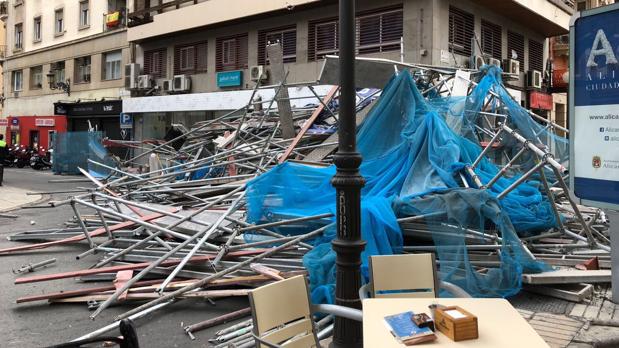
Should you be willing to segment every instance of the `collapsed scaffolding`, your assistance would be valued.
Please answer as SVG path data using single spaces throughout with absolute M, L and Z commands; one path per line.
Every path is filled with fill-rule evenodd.
M 331 156 L 337 148 L 337 85 L 321 96 L 313 84 L 288 84 L 284 73 L 274 86 L 255 86 L 246 105 L 212 120 L 201 121 L 188 130 L 179 125 L 168 141 L 136 147 L 134 157 L 111 164 L 107 155 L 88 158 L 88 169 L 79 169 L 95 187 L 61 201 L 50 202 L 51 207 L 71 207 L 75 217 L 62 229 L 25 231 L 9 237 L 16 241 L 49 241 L 2 249 L 0 255 L 45 249 L 59 245 L 86 241 L 90 248 L 77 256 L 78 260 L 101 256 L 91 268 L 79 271 L 16 278 L 16 284 L 71 278 L 113 280 L 116 285 L 23 297 L 17 303 L 46 300 L 54 302 L 86 302 L 93 310 L 91 319 L 117 302 L 149 301 L 117 317 L 135 319 L 186 298 L 212 299 L 245 295 L 253 287 L 295 275 L 308 273 L 314 302 L 333 302 L 335 256 L 329 243 L 334 236 L 335 192 L 329 182 L 335 172 Z M 478 72 L 373 59 L 358 59 L 359 67 L 368 66 L 374 74 L 369 77 L 387 84 L 379 90 L 375 81 L 359 92 L 357 114 L 359 148 L 365 160 L 360 170 L 367 181 L 362 193 L 362 234 L 367 243 L 363 256 L 366 277 L 368 255 L 416 252 L 436 252 L 441 279 L 455 283 L 477 297 L 508 297 L 521 290 L 523 274 L 550 271 L 552 265 L 576 265 L 595 255 L 603 262 L 609 258 L 608 222 L 602 210 L 579 206 L 570 196 L 565 180 L 568 142 L 558 131 L 567 134 L 567 130 L 521 107 L 503 86 L 501 70 L 489 65 Z M 243 347 L 253 346 L 250 320 L 222 330 L 215 341 L 221 346 L 233 343 Z M 184 327 L 191 338 L 195 331 L 251 314 L 246 310 Z M 292 108 L 289 87 L 305 87 L 314 98 L 312 105 Z M 327 57 L 321 81 L 328 81 L 337 63 L 337 57 Z M 319 321 L 320 337 L 327 337 L 332 329 L 331 316 Z M 77 339 L 96 337 L 119 326 L 116 322 Z M 273 98 L 257 101 L 258 90 L 273 89 Z M 90 142 L 91 152 L 101 153 L 100 143 Z M 134 169 L 148 162 L 149 171 L 141 173 Z

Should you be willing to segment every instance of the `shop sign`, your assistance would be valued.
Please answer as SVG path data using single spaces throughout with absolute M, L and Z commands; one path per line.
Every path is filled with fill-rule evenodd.
M 8 126 L 8 119 L 2 118 L 4 119 L 0 119 L 0 126 Z
M 581 199 L 583 204 L 614 209 L 619 208 L 619 66 L 617 49 L 619 49 L 619 3 L 589 11 L 578 13 L 570 29 L 570 71 L 569 75 L 570 153 L 570 177 L 575 196 Z
M 237 71 L 218 72 L 216 77 L 217 79 L 217 87 L 230 87 L 241 86 L 243 81 L 242 76 L 242 71 L 239 70 Z
M 35 119 L 35 126 L 40 127 L 54 127 L 55 125 L 55 120 L 53 119 Z
M 11 125 L 14 126 L 19 126 L 19 119 L 17 118 L 12 118 L 11 121 Z
M 553 102 L 552 95 L 539 92 L 535 91 L 531 91 L 529 96 L 530 108 L 535 109 L 548 110 L 548 111 L 552 110 Z
M 110 101 L 84 102 L 70 103 L 54 103 L 54 112 L 56 115 L 79 116 L 117 115 L 119 115 L 122 111 L 122 101 L 118 100 L 112 100 Z

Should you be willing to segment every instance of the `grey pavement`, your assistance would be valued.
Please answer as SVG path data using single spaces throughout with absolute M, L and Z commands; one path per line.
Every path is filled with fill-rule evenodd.
M 95 287 L 110 284 L 93 282 L 81 283 L 76 279 L 64 279 L 37 283 L 16 285 L 12 283 L 17 276 L 11 271 L 25 264 L 37 262 L 54 257 L 58 259 L 56 264 L 38 271 L 34 274 L 48 274 L 89 268 L 99 257 L 93 256 L 77 261 L 74 256 L 88 249 L 86 242 L 82 243 L 29 252 L 18 255 L 0 256 L 0 326 L 2 333 L 0 340 L 0 347 L 43 347 L 68 341 L 100 328 L 109 324 L 116 315 L 123 313 L 134 307 L 125 305 L 109 308 L 93 321 L 89 319 L 90 312 L 84 304 L 49 304 L 45 302 L 35 302 L 17 305 L 14 301 L 19 297 L 65 290 Z M 142 347 L 206 347 L 208 340 L 221 326 L 195 333 L 197 338 L 194 342 L 182 331 L 182 326 L 198 322 L 248 306 L 248 301 L 243 298 L 217 300 L 214 306 L 202 300 L 189 299 L 181 301 L 135 322 Z M 17 219 L 0 218 L 0 248 L 20 245 L 21 243 L 7 241 L 6 236 L 22 231 L 59 226 L 72 218 L 72 210 L 66 207 L 49 209 L 21 209 L 12 211 L 11 214 L 18 215 Z M 14 187 L 29 191 L 53 191 L 70 190 L 89 185 L 86 183 L 47 183 L 51 179 L 76 178 L 65 176 L 56 176 L 47 171 L 39 172 L 28 169 L 6 168 L 5 173 L 6 182 Z M 57 194 L 50 197 L 57 200 L 67 198 L 69 194 Z M 111 332 L 112 336 L 119 332 Z M 31 225 L 31 220 L 37 224 Z

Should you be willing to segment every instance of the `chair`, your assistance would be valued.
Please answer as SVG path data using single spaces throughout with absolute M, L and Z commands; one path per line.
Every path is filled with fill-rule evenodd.
M 471 297 L 466 291 L 454 284 L 438 280 L 434 254 L 426 253 L 424 254 L 381 255 L 371 256 L 369 260 L 370 276 L 370 282 L 359 289 L 359 295 L 362 300 L 369 297 L 382 298 L 434 298 L 439 296 L 440 289 L 446 290 L 456 297 Z
M 306 278 L 301 275 L 272 283 L 250 291 L 249 298 L 252 310 L 253 326 L 253 335 L 258 348 L 266 347 L 273 348 L 283 347 L 288 348 L 303 348 L 320 347 L 312 315 L 313 312 L 332 314 L 358 321 L 362 321 L 362 314 L 360 310 L 334 305 L 310 305 L 309 294 Z

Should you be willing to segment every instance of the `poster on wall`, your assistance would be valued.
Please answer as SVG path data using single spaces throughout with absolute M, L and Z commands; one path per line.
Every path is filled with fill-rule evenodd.
M 570 29 L 570 79 L 569 92 L 570 114 L 570 181 L 574 194 L 585 204 L 606 208 L 619 209 L 619 32 L 619 4 L 583 12 L 572 23 Z

